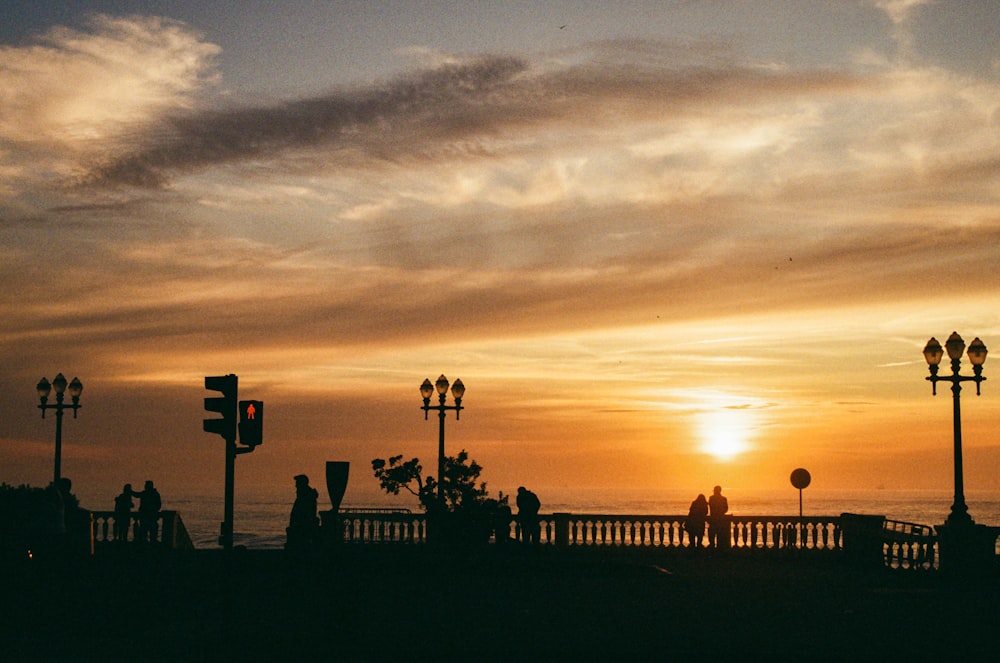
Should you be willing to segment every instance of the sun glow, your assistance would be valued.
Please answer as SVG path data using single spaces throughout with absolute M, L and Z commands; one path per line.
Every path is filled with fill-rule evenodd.
M 726 406 L 704 411 L 696 415 L 696 430 L 701 441 L 700 447 L 703 452 L 713 456 L 720 460 L 729 460 L 751 448 L 751 440 L 754 435 L 757 416 L 753 410 L 731 406 Z

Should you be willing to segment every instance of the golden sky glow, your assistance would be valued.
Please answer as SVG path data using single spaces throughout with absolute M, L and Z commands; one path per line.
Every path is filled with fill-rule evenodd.
M 324 460 L 352 461 L 352 490 L 373 489 L 369 460 L 401 453 L 435 466 L 436 422 L 424 422 L 417 386 L 441 373 L 466 383 L 466 412 L 446 425 L 449 453 L 464 448 L 483 466 L 490 489 L 589 487 L 763 488 L 785 487 L 792 469 L 805 466 L 822 488 L 951 487 L 951 403 L 947 389 L 932 399 L 920 350 L 928 338 L 958 332 L 1000 353 L 1000 60 L 995 3 L 863 2 L 790 4 L 765 2 L 510 3 L 404 3 L 382 16 L 376 3 L 293 3 L 279 14 L 265 2 L 244 2 L 224 16 L 177 2 L 121 15 L 23 10 L 0 30 L 0 413 L 0 480 L 44 484 L 51 475 L 53 424 L 39 419 L 33 384 L 58 372 L 84 380 L 83 409 L 65 428 L 63 467 L 83 495 L 114 496 L 123 482 L 155 478 L 163 494 L 221 491 L 222 441 L 201 432 L 203 376 L 236 372 L 243 397 L 266 401 L 265 445 L 237 463 L 241 490 L 287 484 L 299 471 L 320 476 Z M 1000 490 L 1000 397 L 991 381 L 963 393 L 966 489 Z

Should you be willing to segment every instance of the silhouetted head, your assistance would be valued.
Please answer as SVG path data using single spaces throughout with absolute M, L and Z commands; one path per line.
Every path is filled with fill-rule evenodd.
M 304 486 L 308 485 L 309 481 L 307 475 L 301 474 L 295 476 L 294 479 L 296 486 Z
M 519 486 L 517 490 L 518 494 L 523 494 L 526 490 L 526 488 L 522 486 Z
M 144 485 L 145 489 L 149 490 L 154 488 L 154 484 L 152 480 L 147 480 Z
M 57 489 L 62 492 L 67 494 L 70 493 L 72 484 L 70 479 L 65 477 L 61 477 L 58 481 L 57 485 Z
M 713 488 L 713 494 L 717 494 L 715 495 L 721 494 L 722 489 L 720 485 L 719 487 L 718 485 Z
M 132 486 L 130 483 L 126 483 L 123 487 L 123 492 L 124 492 L 128 493 L 132 491 Z
M 697 502 L 706 502 L 707 500 L 704 494 L 699 494 L 696 499 Z

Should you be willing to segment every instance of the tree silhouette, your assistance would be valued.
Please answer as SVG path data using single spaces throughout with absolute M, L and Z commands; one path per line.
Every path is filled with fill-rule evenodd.
M 467 451 L 463 450 L 453 457 L 445 457 L 442 484 L 443 506 L 439 501 L 437 493 L 438 483 L 434 476 L 423 477 L 420 461 L 416 458 L 403 462 L 401 454 L 387 459 L 373 459 L 372 465 L 375 478 L 379 480 L 381 488 L 388 494 L 398 495 L 403 489 L 416 496 L 425 512 L 431 515 L 447 514 L 446 522 L 441 523 L 455 539 L 485 533 L 487 537 L 497 523 L 498 516 L 508 504 L 508 497 L 499 492 L 497 498 L 489 497 L 486 483 L 479 481 L 483 468 L 468 456 Z
M 444 472 L 442 493 L 447 511 L 465 511 L 479 507 L 490 500 L 485 482 L 479 482 L 483 467 L 470 458 L 467 450 L 462 450 L 454 457 L 446 456 L 444 460 Z M 418 497 L 421 505 L 425 511 L 433 511 L 437 506 L 437 480 L 434 476 L 422 477 L 422 467 L 417 457 L 403 463 L 401 454 L 387 459 L 373 459 L 372 464 L 375 477 L 380 481 L 381 488 L 388 493 L 398 495 L 403 489 Z M 505 504 L 508 499 L 501 494 L 501 498 L 495 502 Z

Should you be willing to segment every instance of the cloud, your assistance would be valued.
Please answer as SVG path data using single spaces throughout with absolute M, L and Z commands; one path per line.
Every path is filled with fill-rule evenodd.
M 913 59 L 916 51 L 912 23 L 914 14 L 922 7 L 931 4 L 930 0 L 876 0 L 876 7 L 885 13 L 893 23 L 892 36 L 897 46 L 896 61 L 901 62 L 907 62 Z
M 16 143 L 56 143 L 69 147 L 85 145 L 111 137 L 127 127 L 141 124 L 166 111 L 190 106 L 193 96 L 210 77 L 212 59 L 220 52 L 218 47 L 204 42 L 184 24 L 156 17 L 113 17 L 98 15 L 90 19 L 90 32 L 80 32 L 64 27 L 52 28 L 36 46 L 0 48 L 0 139 Z
M 126 154 L 98 168 L 93 179 L 98 183 L 149 186 L 161 184 L 168 173 L 247 159 L 272 158 L 286 150 L 310 147 L 362 148 L 377 152 L 387 146 L 380 132 L 395 134 L 402 128 L 426 139 L 440 140 L 454 131 L 481 129 L 501 110 L 496 94 L 498 89 L 526 66 L 515 58 L 482 58 L 470 64 L 444 66 L 375 90 L 290 102 L 276 106 L 199 113 L 169 118 L 150 139 L 151 145 L 137 152 Z
M 324 154 L 334 163 L 387 162 L 433 158 L 489 157 L 504 141 L 531 142 L 533 134 L 571 126 L 607 128 L 621 122 L 638 122 L 680 115 L 709 104 L 734 105 L 810 92 L 843 93 L 863 83 L 851 76 L 826 73 L 777 73 L 745 67 L 676 69 L 666 60 L 637 66 L 605 61 L 552 70 L 534 67 L 524 59 L 481 55 L 421 71 L 371 89 L 344 92 L 272 106 L 194 113 L 170 117 L 143 139 L 144 147 L 115 157 L 93 170 L 90 183 L 158 186 L 177 174 L 214 165 L 261 159 L 277 159 L 301 149 Z
M 145 108 L 140 126 L 106 124 L 105 148 L 86 151 L 91 185 L 53 196 L 54 204 L 19 219 L 4 219 L 5 328 L 0 339 L 29 356 L 56 340 L 127 372 L 167 357 L 170 364 L 200 365 L 253 348 L 263 362 L 293 350 L 340 356 L 432 342 L 445 319 L 456 338 L 505 340 L 737 315 L 765 315 L 924 297 L 943 272 L 996 274 L 991 248 L 1000 237 L 990 190 L 997 171 L 996 84 L 935 69 L 801 70 L 759 67 L 704 55 L 682 57 L 651 42 L 617 41 L 582 49 L 563 61 L 491 56 L 441 58 L 438 64 L 382 84 L 278 104 L 207 110 L 196 103 L 197 76 Z M 37 263 L 48 236 L 66 237 L 45 246 L 46 264 L 72 266 L 72 279 Z
M 155 17 L 111 17 L 98 14 L 91 19 L 85 32 L 62 27 L 52 28 L 32 46 L 0 48 L 0 157 L 5 163 L 2 169 L 7 198 L 0 207 L 15 206 L 19 195 L 29 188 L 51 186 L 52 180 L 66 182 L 80 176 L 89 160 L 133 139 L 143 126 L 166 113 L 192 107 L 199 92 L 214 79 L 213 61 L 220 50 L 182 23 Z
M 875 6 L 886 14 L 892 21 L 896 25 L 906 22 L 910 17 L 913 11 L 922 6 L 930 4 L 930 0 L 875 0 Z

